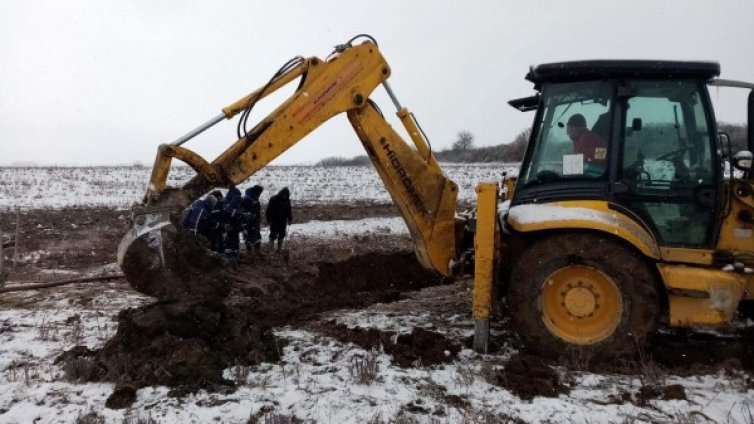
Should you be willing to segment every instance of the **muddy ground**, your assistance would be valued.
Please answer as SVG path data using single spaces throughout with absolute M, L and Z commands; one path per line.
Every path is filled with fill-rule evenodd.
M 437 316 L 469 313 L 466 290 L 470 281 L 448 282 L 427 272 L 417 264 L 408 235 L 368 235 L 331 243 L 326 240 L 294 239 L 283 254 L 264 252 L 262 256 L 246 257 L 237 266 L 220 271 L 230 287 L 228 296 L 220 301 L 180 304 L 161 302 L 120 312 L 118 333 L 98 351 L 78 348 L 60 357 L 60 362 L 87 360 L 93 368 L 88 379 L 119 382 L 109 404 L 113 408 L 126 407 L 135 399 L 135 389 L 149 385 L 169 385 L 179 395 L 201 389 L 232 390 L 234 383 L 223 378 L 222 370 L 235 364 L 251 365 L 278 359 L 281 346 L 272 336 L 271 328 L 294 324 L 344 342 L 350 342 L 368 349 L 381 349 L 393 355 L 395 363 L 402 367 L 446 363 L 456 360 L 461 347 L 471 345 L 469 339 L 443 333 L 441 323 L 404 334 L 349 328 L 336 322 L 318 319 L 323 312 L 347 308 L 358 308 L 377 303 L 389 304 L 411 297 L 411 293 L 432 286 L 440 288 L 438 296 L 411 306 Z M 577 356 L 552 364 L 526 354 L 526 349 L 506 326 L 507 320 L 502 316 L 494 326 L 493 353 L 504 345 L 523 352 L 489 373 L 488 382 L 508 388 L 523 399 L 567 393 L 567 386 L 550 367 L 556 365 L 599 372 L 648 374 L 654 366 L 679 375 L 754 372 L 754 335 L 751 328 L 726 335 L 690 333 L 665 329 L 646 356 L 637 361 L 608 364 L 587 363 Z M 54 272 L 94 270 L 114 263 L 116 247 L 124 232 L 127 212 L 111 209 L 23 210 L 18 240 L 19 260 L 10 278 L 19 282 L 61 277 Z M 393 205 L 320 205 L 295 208 L 295 221 L 350 219 L 397 215 Z M 641 403 L 654 398 L 682 398 L 676 387 L 647 385 L 642 391 L 615 397 L 617 403 L 630 400 Z M 3 210 L 0 214 L 0 228 L 6 239 L 15 232 L 15 213 Z
M 116 247 L 128 226 L 129 211 L 109 208 L 68 208 L 66 209 L 49 209 L 21 210 L 19 214 L 18 239 L 18 249 L 20 264 L 16 266 L 17 279 L 28 279 L 37 275 L 37 269 L 80 270 L 115 263 Z M 315 220 L 350 220 L 374 217 L 397 216 L 398 212 L 393 204 L 378 204 L 356 203 L 347 205 L 294 205 L 294 223 L 303 223 Z M 14 210 L 0 209 L 0 232 L 6 248 L 6 256 L 12 256 L 16 231 L 16 214 Z M 33 253 L 43 251 L 39 256 Z

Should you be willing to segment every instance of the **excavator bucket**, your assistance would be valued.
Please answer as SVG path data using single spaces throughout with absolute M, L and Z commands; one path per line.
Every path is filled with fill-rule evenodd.
M 151 214 L 136 215 L 131 228 L 124 236 L 118 247 L 117 256 L 118 263 L 132 287 L 142 293 L 160 298 L 164 295 L 164 284 L 159 284 L 165 280 L 173 277 L 169 261 L 171 257 L 170 252 L 174 250 L 173 242 L 176 230 L 166 213 L 155 213 Z
M 208 253 L 207 246 L 203 239 L 179 228 L 175 224 L 170 211 L 161 211 L 136 214 L 132 227 L 119 244 L 117 260 L 129 283 L 135 290 L 162 300 L 195 299 L 211 300 L 224 298 L 229 293 L 230 285 L 218 271 L 224 267 L 223 259 Z

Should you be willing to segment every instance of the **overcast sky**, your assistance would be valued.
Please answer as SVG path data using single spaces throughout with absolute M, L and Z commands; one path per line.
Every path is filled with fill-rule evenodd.
M 520 113 L 505 104 L 510 99 L 531 94 L 531 84 L 522 79 L 530 64 L 576 59 L 634 58 L 720 61 L 724 78 L 754 81 L 754 1 L 522 1 L 304 1 L 203 1 L 1 0 L 0 5 L 0 164 L 29 161 L 41 164 L 151 164 L 158 144 L 177 138 L 220 112 L 221 108 L 265 83 L 282 64 L 296 55 L 326 57 L 334 46 L 361 32 L 374 35 L 393 72 L 390 82 L 401 102 L 415 113 L 436 150 L 449 147 L 460 130 L 471 131 L 478 146 L 508 142 L 532 121 L 533 115 Z M 338 116 L 281 156 L 275 163 L 311 163 L 328 156 L 353 156 L 364 153 L 345 116 Z M 186 145 L 211 160 L 234 141 L 236 120 L 224 122 Z M 712 91 L 720 121 L 745 122 L 745 95 L 728 89 Z M 380 87 L 373 98 L 393 117 L 394 108 Z M 278 98 L 262 103 L 254 115 L 257 119 L 276 105 Z

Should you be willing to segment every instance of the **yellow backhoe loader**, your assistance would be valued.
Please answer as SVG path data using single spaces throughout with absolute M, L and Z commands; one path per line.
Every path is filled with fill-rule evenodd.
M 473 249 L 460 244 L 467 219 L 456 216 L 457 185 L 444 175 L 416 118 L 399 103 L 387 81 L 391 71 L 373 38 L 361 35 L 340 46 L 326 59 L 297 57 L 283 66 L 266 85 L 223 109 L 221 114 L 171 144 L 160 145 L 143 203 L 132 210 L 132 227 L 119 245 L 118 260 L 132 286 L 149 295 L 159 295 L 164 280 L 176 277 L 168 235 L 175 230 L 171 216 L 211 189 L 238 185 L 330 118 L 344 111 L 410 230 L 421 265 L 449 277 L 473 254 L 475 275 L 472 308 L 476 326 L 474 348 L 486 352 L 492 303 L 504 297 L 514 326 L 531 350 L 552 356 L 576 348 L 587 354 L 608 357 L 630 353 L 643 346 L 662 320 L 671 326 L 726 325 L 733 320 L 742 301 L 754 299 L 754 183 L 748 178 L 753 155 L 746 151 L 725 157 L 726 137 L 718 132 L 706 86 L 713 85 L 754 89 L 752 84 L 718 79 L 719 64 L 706 62 L 635 61 L 590 61 L 547 64 L 531 68 L 526 78 L 534 84 L 536 95 L 509 102 L 521 111 L 536 111 L 531 138 L 518 178 L 508 177 L 503 181 L 478 184 Z M 184 143 L 220 121 L 240 115 L 237 140 L 211 163 L 184 147 Z M 248 115 L 258 100 L 298 79 L 296 91 L 268 116 L 247 130 Z M 411 140 L 410 146 L 393 130 L 369 96 L 380 84 L 386 89 Z M 190 165 L 198 174 L 179 189 L 165 186 L 173 157 Z M 749 96 L 749 151 L 754 150 L 753 120 L 754 94 Z M 729 163 L 741 175 L 724 177 Z

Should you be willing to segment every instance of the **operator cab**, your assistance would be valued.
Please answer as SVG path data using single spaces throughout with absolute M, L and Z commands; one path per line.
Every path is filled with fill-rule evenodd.
M 717 143 L 715 120 L 705 84 L 720 73 L 719 64 L 709 62 L 630 61 L 580 61 L 533 66 L 525 78 L 534 83 L 539 95 L 510 103 L 521 110 L 530 110 L 536 100 L 536 114 L 531 138 L 522 166 L 512 204 L 541 203 L 575 200 L 605 200 L 613 208 L 631 217 L 653 234 L 662 246 L 708 248 L 714 246 L 722 191 L 722 178 Z

